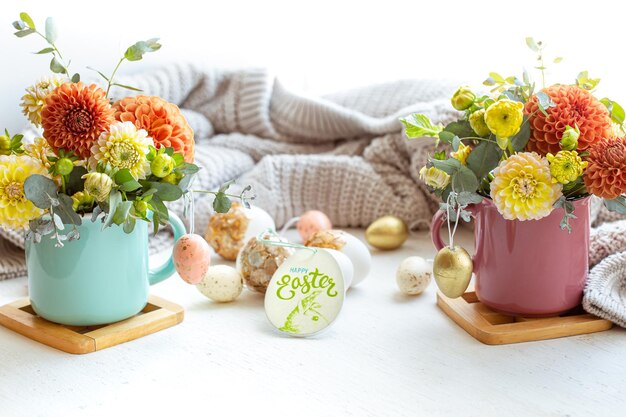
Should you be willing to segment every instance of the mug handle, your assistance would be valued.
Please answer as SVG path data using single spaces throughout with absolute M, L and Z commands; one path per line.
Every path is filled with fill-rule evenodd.
M 161 265 L 148 271 L 149 285 L 153 285 L 163 281 L 175 273 L 175 267 L 171 254 L 168 259 Z M 176 242 L 180 237 L 186 233 L 186 229 L 183 223 L 179 217 L 173 213 L 169 213 L 169 221 L 174 233 L 174 241 Z
M 435 214 L 432 219 L 430 233 L 431 231 L 431 238 L 434 245 L 438 251 L 445 247 L 446 245 L 441 238 L 440 231 L 443 224 L 445 220 L 446 211 L 438 210 Z M 475 248 L 475 253 L 472 258 L 474 264 L 479 257 L 482 251 L 480 245 Z M 476 218 L 477 208 L 475 205 L 469 205 L 466 209 L 471 212 L 473 217 Z

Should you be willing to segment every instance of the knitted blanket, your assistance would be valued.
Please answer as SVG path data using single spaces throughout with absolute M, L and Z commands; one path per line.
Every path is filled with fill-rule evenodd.
M 138 87 L 147 95 L 157 95 L 180 106 L 195 132 L 196 142 L 196 163 L 202 167 L 193 188 L 212 189 L 227 180 L 239 177 L 240 183 L 252 185 L 258 197 L 255 203 L 269 212 L 278 226 L 309 209 L 321 209 L 337 227 L 364 227 L 379 217 L 390 213 L 400 217 L 415 229 L 426 229 L 438 204 L 419 179 L 418 171 L 433 151 L 432 140 L 408 140 L 403 137 L 398 117 L 415 112 L 424 113 L 437 122 L 447 122 L 458 115 L 450 109 L 449 98 L 457 83 L 434 80 L 402 81 L 352 90 L 320 97 L 309 97 L 288 91 L 264 69 L 233 71 L 201 68 L 191 64 L 180 64 L 149 73 L 119 79 L 121 83 Z M 0 279 L 25 275 L 23 234 L 0 229 Z M 613 253 L 626 249 L 624 238 L 616 239 L 614 226 L 604 226 L 592 231 L 592 264 Z M 196 198 L 195 225 L 200 233 L 206 228 L 211 211 L 211 199 L 200 195 Z M 168 244 L 168 238 L 152 239 L 151 248 L 156 251 Z M 593 213 L 602 221 L 607 219 L 601 208 Z M 180 212 L 181 204 L 174 204 L 171 208 Z M 129 93 L 125 90 L 115 92 L 121 96 Z

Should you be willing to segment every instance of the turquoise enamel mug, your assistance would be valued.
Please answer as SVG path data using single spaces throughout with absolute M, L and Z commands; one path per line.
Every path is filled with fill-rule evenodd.
M 29 239 L 26 243 L 26 254 L 30 300 L 33 310 L 40 316 L 52 322 L 70 325 L 85 326 L 106 324 L 126 319 L 140 312 L 147 305 L 149 286 L 169 278 L 176 271 L 171 257 L 163 264 L 151 270 L 149 266 L 148 239 L 148 222 L 138 221 L 133 232 L 127 235 L 121 227 L 114 225 L 103 230 L 101 221 L 92 222 L 90 218 L 83 218 L 83 224 L 78 227 L 81 239 L 66 242 L 62 248 L 55 247 L 55 240 L 45 237 L 37 244 Z M 170 223 L 176 240 L 185 233 L 185 227 L 178 217 L 170 213 Z

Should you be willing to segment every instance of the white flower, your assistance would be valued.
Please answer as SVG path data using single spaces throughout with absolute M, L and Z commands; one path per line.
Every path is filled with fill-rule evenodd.
M 61 76 L 55 75 L 50 77 L 45 77 L 41 79 L 35 84 L 26 89 L 27 94 L 24 95 L 20 104 L 23 113 L 35 127 L 41 127 L 41 111 L 44 105 L 46 96 L 49 94 L 59 86 L 69 81 L 67 78 Z

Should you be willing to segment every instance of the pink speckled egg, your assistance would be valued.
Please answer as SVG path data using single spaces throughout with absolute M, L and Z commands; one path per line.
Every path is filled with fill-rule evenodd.
M 179 238 L 174 247 L 173 252 L 173 259 L 176 270 L 182 279 L 186 282 L 194 285 L 201 282 L 209 267 L 211 254 L 210 247 L 206 241 L 200 236 L 196 234 L 186 234 Z
M 319 231 L 323 231 L 332 229 L 332 224 L 330 220 L 323 212 L 316 210 L 312 210 L 304 213 L 297 222 L 297 229 L 303 241 L 307 241 L 312 235 Z

